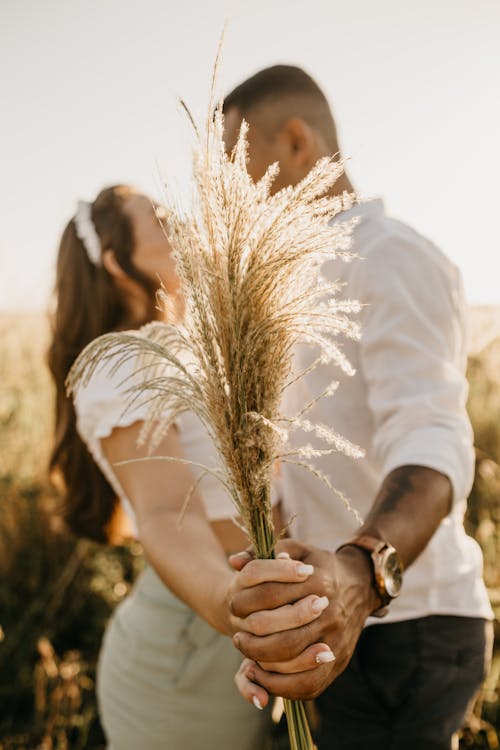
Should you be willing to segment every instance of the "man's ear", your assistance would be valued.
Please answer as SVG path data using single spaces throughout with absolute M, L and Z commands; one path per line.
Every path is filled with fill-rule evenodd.
M 288 119 L 284 124 L 280 133 L 280 137 L 285 141 L 289 154 L 289 158 L 298 166 L 306 166 L 317 160 L 314 158 L 317 148 L 316 137 L 314 131 L 305 120 L 296 117 Z

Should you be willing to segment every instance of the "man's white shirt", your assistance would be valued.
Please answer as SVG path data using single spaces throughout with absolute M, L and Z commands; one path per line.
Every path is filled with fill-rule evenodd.
M 327 263 L 322 271 L 329 280 L 344 283 L 343 297 L 358 300 L 363 306 L 359 319 L 362 327 L 361 341 L 344 341 L 341 346 L 357 373 L 350 377 L 330 365 L 321 366 L 289 391 L 286 408 L 291 415 L 320 393 L 334 379 L 341 383 L 335 394 L 318 402 L 308 416 L 309 421 L 324 423 L 365 450 L 365 458 L 356 460 L 337 453 L 309 460 L 342 491 L 365 518 L 387 473 L 404 465 L 422 465 L 448 475 L 453 487 L 453 507 L 421 555 L 405 573 L 402 594 L 390 606 L 388 616 L 382 620 L 368 619 L 368 623 L 398 621 L 436 614 L 492 618 L 492 613 L 482 576 L 482 554 L 476 542 L 464 533 L 463 516 L 473 479 L 474 457 L 472 431 L 466 411 L 466 308 L 460 271 L 430 242 L 400 222 L 386 217 L 381 199 L 356 205 L 337 220 L 359 217 L 353 236 L 353 250 L 359 257 L 348 264 L 340 260 Z M 355 533 L 359 523 L 329 489 L 304 469 L 285 463 L 282 468 L 284 505 L 287 516 L 296 516 L 291 528 L 291 535 L 322 548 L 333 550 Z M 293 436 L 293 445 L 310 444 L 324 449 L 325 444 L 298 430 Z M 300 347 L 296 355 L 296 367 L 302 369 L 314 355 L 310 348 Z

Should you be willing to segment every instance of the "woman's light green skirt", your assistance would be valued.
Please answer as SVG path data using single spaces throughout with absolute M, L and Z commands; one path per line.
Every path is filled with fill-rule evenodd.
M 270 712 L 256 710 L 240 696 L 234 684 L 234 677 L 242 658 L 228 637 L 220 635 L 168 590 L 149 566 L 138 581 L 132 593 L 116 610 L 105 635 L 99 662 L 97 688 L 101 719 L 108 741 L 108 750 L 266 750 L 271 727 Z

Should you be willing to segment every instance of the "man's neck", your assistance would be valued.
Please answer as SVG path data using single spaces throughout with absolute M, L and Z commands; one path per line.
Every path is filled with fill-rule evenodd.
M 328 195 L 335 196 L 341 195 L 345 192 L 351 193 L 355 192 L 353 186 L 348 177 L 346 173 L 342 173 L 342 174 L 337 180 L 332 187 L 328 192 Z

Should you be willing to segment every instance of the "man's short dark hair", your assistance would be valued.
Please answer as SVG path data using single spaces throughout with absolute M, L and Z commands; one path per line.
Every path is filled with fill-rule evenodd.
M 259 115 L 259 120 L 266 119 L 268 112 L 274 129 L 291 117 L 300 117 L 322 134 L 333 151 L 338 151 L 338 145 L 335 125 L 327 99 L 321 89 L 311 76 L 299 67 L 288 65 L 276 65 L 259 71 L 233 89 L 225 98 L 223 106 L 224 113 L 235 107 L 245 119 L 252 120 L 252 115 Z
M 258 72 L 237 86 L 224 100 L 224 111 L 235 106 L 244 115 L 266 100 L 278 97 L 305 95 L 311 96 L 327 103 L 326 97 L 313 79 L 305 71 L 298 67 L 287 65 L 275 65 Z

